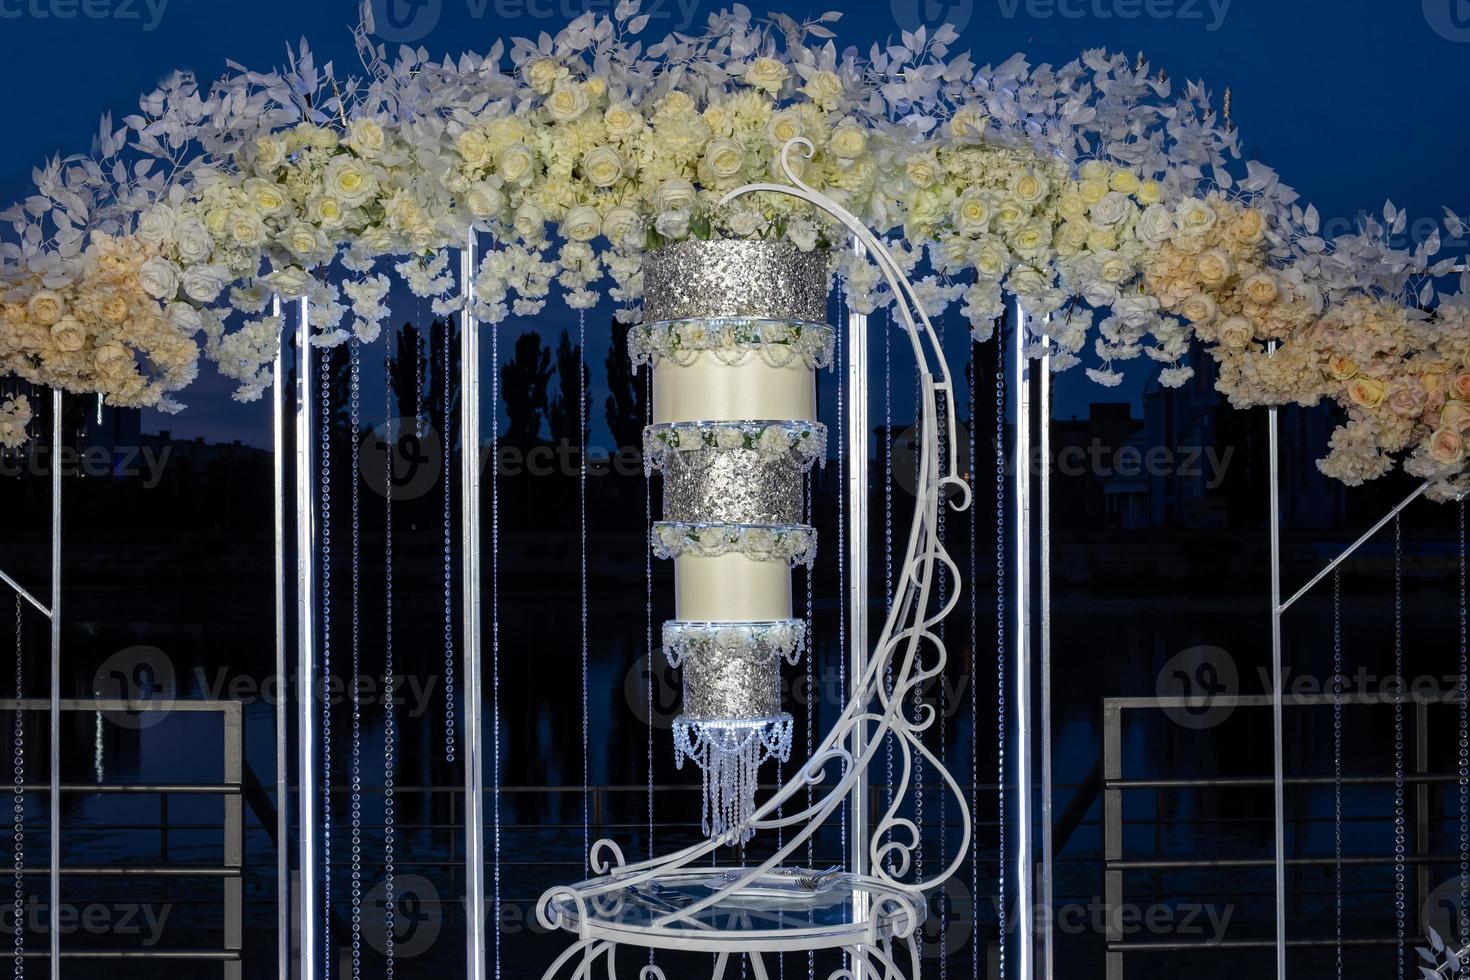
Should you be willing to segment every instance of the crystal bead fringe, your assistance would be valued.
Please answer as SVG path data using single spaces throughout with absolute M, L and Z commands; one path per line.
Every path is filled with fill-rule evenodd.
M 396 813 L 395 785 L 397 725 L 394 702 L 395 686 L 393 543 L 393 493 L 398 434 L 394 422 L 394 360 L 388 355 L 385 359 L 385 450 L 386 469 L 384 485 L 385 498 L 384 677 L 384 765 L 383 774 L 384 796 L 384 943 L 385 977 L 392 980 L 396 968 L 395 927 L 396 910 L 395 879 Z M 384 334 L 390 344 L 394 335 Z
M 350 505 L 351 523 L 351 681 L 350 704 L 352 713 L 350 730 L 351 774 L 350 804 L 351 876 L 350 900 L 351 904 L 352 978 L 357 980 L 361 977 L 363 928 L 362 917 L 362 759 L 360 679 L 361 675 L 361 502 L 360 498 L 361 358 L 360 341 L 354 336 L 349 343 L 349 401 L 351 481 Z
M 1458 747 L 1459 833 L 1459 897 L 1456 931 L 1461 948 L 1470 942 L 1470 700 L 1466 685 L 1470 680 L 1470 638 L 1467 634 L 1467 577 L 1466 505 L 1463 499 L 1458 504 L 1458 557 L 1459 579 L 1458 609 L 1459 619 L 1458 671 L 1459 675 Z
M 996 701 L 997 757 L 997 875 L 998 977 L 1002 980 L 1006 977 L 1007 916 L 1005 878 L 1006 861 L 1005 806 L 1006 693 L 1005 570 L 1005 426 L 1006 389 L 1002 345 L 996 342 L 995 397 L 996 414 L 995 429 L 996 579 L 996 673 L 997 697 Z
M 1342 738 L 1343 653 L 1341 623 L 1341 585 L 1340 570 L 1333 570 L 1333 767 L 1334 791 L 1334 890 L 1335 958 L 1336 972 L 1339 979 L 1343 976 L 1343 878 L 1342 859 L 1343 853 L 1342 808 L 1343 743 Z
M 1394 522 L 1394 675 L 1399 689 L 1396 693 L 1394 703 L 1394 897 L 1396 936 L 1396 975 L 1401 980 L 1405 975 L 1406 894 L 1405 844 L 1406 836 L 1405 791 L 1404 666 L 1402 635 L 1402 534 L 1401 519 L 1396 516 Z
M 580 554 L 580 646 L 581 668 L 581 729 L 582 743 L 584 870 L 590 878 L 591 831 L 590 814 L 590 746 L 589 715 L 590 681 L 588 634 L 589 609 L 588 580 L 588 514 L 586 449 L 587 445 L 587 400 L 585 354 L 586 337 L 585 310 L 579 310 L 578 369 L 579 536 Z
M 978 678 L 973 675 L 978 664 L 979 637 L 978 628 L 978 568 L 979 534 L 978 507 L 972 505 L 970 512 L 969 572 L 971 676 L 969 680 L 970 723 L 971 827 L 980 826 L 978 797 L 979 747 Z M 970 368 L 967 372 L 970 420 L 968 432 L 971 488 L 978 500 L 978 482 L 975 475 L 977 456 L 979 346 L 972 340 L 970 344 Z M 971 958 L 972 980 L 980 980 L 982 950 L 979 915 L 971 914 Z M 971 830 L 971 894 L 977 903 L 980 895 L 979 878 L 979 833 Z
M 13 869 L 14 873 L 13 916 L 13 976 L 19 980 L 23 980 L 25 973 L 25 901 L 24 878 L 25 844 L 25 757 L 24 682 L 23 601 L 17 593 L 15 613 L 15 710 L 13 737 Z
M 501 859 L 502 833 L 501 789 L 502 778 L 501 735 L 499 598 L 500 550 L 500 492 L 498 456 L 500 388 L 500 361 L 498 331 L 493 324 L 490 328 L 491 350 L 492 406 L 490 483 L 491 489 L 491 575 L 492 755 L 493 762 L 492 777 L 494 790 L 492 803 L 493 841 L 493 892 L 495 923 L 502 923 L 502 882 Z M 494 946 L 495 977 L 499 980 L 502 973 L 502 928 L 496 928 Z
M 451 454 L 452 395 L 451 368 L 451 320 L 447 317 L 443 322 L 439 385 L 442 398 L 442 441 L 443 512 L 444 674 L 445 696 L 444 718 L 445 758 L 448 763 L 454 763 L 457 755 L 455 721 L 455 662 L 453 608 L 453 544 Z
M 707 837 L 723 837 L 748 821 L 754 811 L 759 767 L 768 759 L 789 760 L 793 740 L 793 720 L 789 714 L 771 718 L 740 722 L 675 720 L 674 731 L 677 764 L 681 767 L 687 757 L 703 770 L 704 794 L 702 829 Z M 742 844 L 753 837 L 754 830 L 747 828 L 737 840 Z
M 331 829 L 332 800 L 331 765 L 331 699 L 332 695 L 331 630 L 331 509 L 332 353 L 324 347 L 321 354 L 320 450 L 321 602 L 322 755 L 321 759 L 323 787 L 322 796 L 322 932 L 323 977 L 329 980 L 334 974 L 331 934 L 332 918 L 331 885 L 332 850 Z

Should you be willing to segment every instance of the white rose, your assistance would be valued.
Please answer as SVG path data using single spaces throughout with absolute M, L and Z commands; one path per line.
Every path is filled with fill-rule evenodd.
M 292 224 L 278 237 L 278 241 L 300 261 L 309 264 L 314 260 L 324 256 L 330 245 L 324 232 L 307 222 L 297 221 Z
M 328 164 L 323 179 L 328 194 L 338 199 L 349 208 L 362 206 L 377 193 L 377 179 L 362 162 L 348 156 L 337 156 Z
M 963 234 L 977 235 L 987 231 L 992 218 L 993 210 L 988 198 L 982 191 L 970 190 L 957 199 L 952 209 L 953 220 L 957 229 Z
M 1093 280 L 1085 284 L 1081 292 L 1083 299 L 1091 306 L 1095 308 L 1110 307 L 1120 300 L 1121 293 L 1117 286 L 1112 283 L 1101 280 Z
M 478 169 L 487 165 L 491 158 L 491 149 L 489 140 L 482 131 L 472 129 L 461 133 L 456 141 L 456 149 L 460 156 L 469 167 Z
M 530 148 L 523 144 L 517 143 L 505 148 L 496 160 L 496 170 L 505 181 L 512 183 L 519 183 L 528 179 L 532 174 L 535 158 Z
M 264 216 L 275 216 L 290 212 L 290 200 L 285 189 L 274 182 L 258 178 L 252 178 L 245 181 L 243 188 L 252 207 Z
M 679 210 L 663 212 L 655 220 L 655 230 L 665 238 L 674 239 L 683 239 L 688 233 L 690 215 L 688 211 Z
M 1271 273 L 1263 271 L 1255 274 L 1246 279 L 1243 285 L 1245 292 L 1252 302 L 1263 305 L 1268 304 L 1276 300 L 1279 294 L 1279 288 L 1276 278 Z
M 136 372 L 136 361 L 132 353 L 124 346 L 115 342 L 110 342 L 97 348 L 93 359 L 97 372 L 104 378 L 114 382 L 130 377 Z
M 772 425 L 762 431 L 759 440 L 759 447 L 765 454 L 776 455 L 786 452 L 790 447 L 790 442 L 785 432 L 778 426 Z
M 383 127 L 374 119 L 360 119 L 352 122 L 349 127 L 348 144 L 361 156 L 371 159 L 381 155 L 386 145 L 386 137 Z
M 693 211 L 698 200 L 694 186 L 690 181 L 680 178 L 673 178 L 663 182 L 658 189 L 656 197 L 657 208 L 661 211 Z
M 782 86 L 789 77 L 789 71 L 778 59 L 767 57 L 760 57 L 753 60 L 747 67 L 744 78 L 746 84 L 775 96 L 779 93 Z
M 1104 257 L 1098 271 L 1105 281 L 1115 284 L 1121 284 L 1132 278 L 1135 273 L 1133 265 L 1121 255 L 1113 254 Z
M 1025 172 L 1016 176 L 1009 185 L 1009 189 L 1016 198 L 1026 204 L 1034 206 L 1044 199 L 1050 190 L 1050 185 L 1044 176 L 1031 172 Z
M 505 198 L 498 186 L 489 182 L 482 181 L 471 185 L 466 192 L 466 204 L 472 214 L 478 218 L 489 218 L 499 213 L 505 202 Z
M 1217 216 L 1213 208 L 1205 201 L 1193 199 L 1181 204 L 1176 214 L 1176 221 L 1180 230 L 1187 233 L 1204 233 L 1213 228 L 1217 221 Z
M 724 426 L 715 431 L 716 445 L 722 449 L 730 450 L 744 448 L 744 434 L 740 428 L 733 426 Z
M 179 283 L 179 272 L 173 263 L 164 258 L 155 256 L 143 264 L 139 273 L 139 284 L 147 293 L 157 299 L 171 299 L 177 294 Z
M 796 111 L 787 109 L 772 114 L 766 126 L 765 134 L 769 142 L 778 147 L 783 146 L 791 140 L 803 134 L 800 115 Z
M 746 209 L 731 214 L 727 220 L 727 224 L 731 232 L 738 237 L 745 238 L 752 237 L 764 229 L 767 223 L 765 217 L 758 211 L 751 209 Z
M 787 238 L 795 244 L 802 252 L 810 252 L 816 247 L 817 237 L 817 231 L 813 223 L 805 219 L 797 218 L 789 222 L 787 228 Z
M 608 107 L 604 114 L 604 124 L 607 131 L 612 137 L 621 139 L 632 135 L 640 130 L 643 125 L 643 118 L 638 111 L 625 103 L 618 103 Z
M 316 195 L 308 201 L 307 209 L 310 219 L 326 230 L 335 230 L 341 228 L 346 222 L 346 213 L 341 203 L 337 199 L 327 195 Z
M 824 70 L 815 73 L 808 79 L 802 90 L 806 94 L 817 104 L 829 110 L 835 108 L 845 92 L 842 81 L 835 72 Z
M 845 124 L 838 127 L 833 133 L 830 140 L 830 147 L 833 155 L 840 159 L 851 160 L 860 158 L 866 150 L 867 140 L 865 132 L 857 125 Z
M 1193 294 L 1182 302 L 1179 312 L 1187 319 L 1196 324 L 1206 325 L 1213 322 L 1218 314 L 1218 306 L 1213 298 L 1203 292 Z
M 285 158 L 285 148 L 281 141 L 268 136 L 264 136 L 257 139 L 255 145 L 255 164 L 258 169 L 265 170 L 271 170 L 279 167 Z
M 304 296 L 307 290 L 312 284 L 312 278 L 306 270 L 292 266 L 274 271 L 263 278 L 263 282 L 284 299 L 296 299 Z
M 623 245 L 630 235 L 641 229 L 641 218 L 634 209 L 624 206 L 616 206 L 609 209 L 602 219 L 603 234 L 615 245 Z
M 704 161 L 711 174 L 720 179 L 728 179 L 737 176 L 742 170 L 745 160 L 745 151 L 738 142 L 728 138 L 718 138 L 711 141 L 706 148 Z
M 1115 228 L 1125 222 L 1133 208 L 1132 202 L 1127 196 L 1116 191 L 1110 191 L 1099 201 L 1091 206 L 1089 213 L 1091 222 L 1095 227 L 1106 228 Z
M 189 269 L 183 274 L 182 285 L 185 294 L 196 303 L 210 303 L 216 300 L 220 294 L 234 279 L 228 268 L 218 265 L 199 265 Z M 304 292 L 305 282 L 301 288 Z
M 137 235 L 140 240 L 155 248 L 160 248 L 172 240 L 176 227 L 176 217 L 172 208 L 165 204 L 158 204 L 143 215 L 139 222 Z
M 175 246 L 181 261 L 187 265 L 197 264 L 208 260 L 213 248 L 213 240 L 206 225 L 197 218 L 188 218 L 178 223 L 174 231 Z
M 596 187 L 604 188 L 612 186 L 624 175 L 624 163 L 618 152 L 610 146 L 600 146 L 592 149 L 584 157 L 582 163 L 582 171 L 587 180 Z
M 589 206 L 578 206 L 568 211 L 562 223 L 562 231 L 564 236 L 572 241 L 583 242 L 589 241 L 601 233 L 601 219 L 596 209 Z
M 30 320 L 41 326 L 49 326 L 57 322 L 64 310 L 64 304 L 61 298 L 57 293 L 47 290 L 41 290 L 31 297 L 27 304 L 27 312 Z
M 1112 304 L 1113 313 L 1122 324 L 1133 329 L 1140 329 L 1149 325 L 1158 309 L 1158 300 L 1151 296 L 1130 295 L 1119 299 Z
M 1140 241 L 1149 249 L 1158 249 L 1171 240 L 1176 230 L 1174 219 L 1166 207 L 1156 204 L 1147 207 L 1142 214 L 1136 226 L 1135 233 Z
M 566 74 L 567 70 L 560 65 L 553 57 L 541 57 L 533 60 L 527 64 L 524 70 L 524 76 L 533 89 L 538 93 L 543 95 L 551 91 L 557 80 Z
M 570 81 L 561 81 L 546 101 L 546 108 L 552 119 L 561 122 L 570 122 L 581 116 L 589 106 L 588 96 L 581 85 Z
M 545 222 L 545 216 L 541 209 L 532 203 L 526 202 L 519 207 L 514 217 L 513 226 L 518 235 L 525 241 L 538 241 L 544 236 Z
M 988 279 L 995 280 L 1003 276 L 1010 264 L 1011 257 L 1008 249 L 1002 240 L 994 236 L 985 236 L 978 242 L 973 254 L 973 262 L 978 273 Z

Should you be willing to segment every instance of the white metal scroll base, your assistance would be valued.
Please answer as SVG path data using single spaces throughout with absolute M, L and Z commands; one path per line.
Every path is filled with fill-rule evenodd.
M 797 773 L 729 833 L 653 860 L 629 864 L 613 841 L 599 840 L 588 855 L 597 878 L 548 890 L 537 905 L 543 927 L 566 929 L 578 938 L 544 973 L 551 980 L 573 961 L 572 980 L 586 980 L 601 959 L 608 977 L 616 977 L 616 947 L 702 950 L 716 953 L 715 978 L 722 977 L 730 955 L 745 955 L 758 980 L 767 976 L 761 954 L 829 949 L 846 950 L 856 967 L 884 980 L 902 980 L 904 958 L 917 976 L 917 931 L 924 918 L 924 893 L 943 885 L 963 865 L 969 851 L 971 800 L 921 737 L 937 719 L 933 705 L 923 704 L 911 718 L 904 712 L 917 688 L 943 672 L 947 653 L 934 628 L 960 601 L 958 588 L 935 610 L 935 572 L 942 565 L 956 583 L 960 573 L 938 538 L 938 509 L 948 487 L 959 492 L 958 511 L 969 507 L 970 489 L 957 472 L 953 385 L 941 343 L 901 269 L 880 242 L 854 216 L 801 182 L 789 162 L 793 149 L 811 155 L 810 142 L 797 138 L 783 147 L 782 166 L 790 185 L 754 184 L 729 193 L 723 201 L 755 192 L 783 194 L 804 200 L 840 221 L 878 266 L 895 298 L 919 368 L 922 398 L 916 505 L 891 612 L 852 686 L 853 696 L 836 724 Z M 890 735 L 900 764 L 894 800 L 871 823 L 865 841 L 868 874 L 842 874 L 837 900 L 808 878 L 808 896 L 782 894 L 774 885 L 796 873 L 784 865 L 866 782 L 866 772 Z M 919 827 L 899 814 L 916 764 L 927 764 L 957 801 L 962 827 L 957 849 L 938 874 L 921 881 L 908 881 L 919 842 Z M 709 857 L 748 833 L 789 831 L 762 865 L 712 875 Z M 827 783 L 833 767 L 838 776 L 809 806 L 796 803 L 798 795 Z M 940 459 L 939 419 L 947 423 L 947 458 Z M 643 965 L 642 980 L 663 978 L 657 966 Z M 867 390 L 866 371 L 855 381 L 854 396 Z M 854 978 L 853 967 L 836 970 L 833 980 Z M 896 669 L 891 692 L 883 680 L 890 663 Z M 941 395 L 951 410 L 940 411 Z

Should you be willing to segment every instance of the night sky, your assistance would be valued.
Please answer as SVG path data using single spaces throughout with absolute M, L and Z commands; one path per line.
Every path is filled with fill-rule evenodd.
M 1320 210 L 1326 229 L 1347 231 L 1361 211 L 1379 209 L 1389 197 L 1415 217 L 1439 215 L 1441 205 L 1470 211 L 1463 180 L 1470 150 L 1465 79 L 1470 60 L 1470 5 L 1464 0 L 1030 0 L 891 0 L 887 3 L 849 5 L 839 28 L 839 43 L 866 47 L 921 23 L 955 22 L 976 63 L 998 63 L 1019 49 L 1034 62 L 1064 62 L 1090 46 L 1141 52 L 1176 79 L 1201 79 L 1217 93 L 1231 85 L 1245 153 L 1272 166 Z M 0 160 L 0 192 L 8 202 L 28 193 L 30 169 L 51 154 L 86 151 L 103 111 L 119 117 L 136 108 L 136 97 L 176 67 L 189 68 L 204 80 L 224 71 L 228 59 L 258 69 L 282 64 L 288 42 L 309 38 L 320 64 L 331 58 L 342 76 L 358 66 L 348 27 L 358 20 L 357 0 L 219 2 L 215 0 L 0 0 L 0 35 L 5 39 L 0 78 L 11 119 Z M 575 0 L 373 0 L 384 39 L 422 43 L 434 55 L 488 49 L 496 38 L 552 32 L 588 6 Z M 148 413 L 145 428 L 265 445 L 269 442 L 267 402 L 242 407 L 229 401 L 228 388 L 206 365 L 200 382 L 185 395 L 191 410 L 172 419 Z M 653 0 L 647 38 L 699 26 L 721 3 L 702 0 Z M 1138 396 L 1144 373 L 1120 391 L 1103 393 L 1076 371 L 1057 386 L 1058 415 L 1082 414 L 1090 400 Z M 507 334 L 538 328 L 552 344 L 561 328 L 577 329 L 574 315 L 554 299 L 537 323 L 506 325 Z M 607 339 L 607 316 L 598 310 L 587 321 L 596 406 Z M 784 9 L 797 17 L 827 8 L 800 0 Z M 419 314 L 412 308 L 394 313 L 396 323 Z

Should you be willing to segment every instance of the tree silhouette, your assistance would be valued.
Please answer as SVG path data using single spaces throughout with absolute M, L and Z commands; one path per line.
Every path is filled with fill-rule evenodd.
M 584 391 L 590 391 L 590 369 L 584 364 L 579 365 L 581 350 L 580 345 L 572 346 L 567 330 L 562 330 L 556 352 L 556 367 L 559 389 L 548 410 L 548 421 L 553 442 L 560 444 L 564 439 L 580 446 L 581 438 L 581 399 Z
M 633 370 L 628 354 L 627 329 L 621 324 L 614 322 L 612 332 L 612 343 L 605 362 L 609 393 L 605 402 L 605 418 L 617 447 L 637 447 L 642 445 L 642 431 L 648 419 L 648 393 L 646 379 Z
M 502 395 L 508 420 L 505 441 L 525 451 L 541 439 L 542 420 L 548 409 L 547 387 L 552 374 L 551 352 L 543 346 L 540 337 L 529 331 L 518 338 L 515 345 L 513 358 L 501 368 Z

